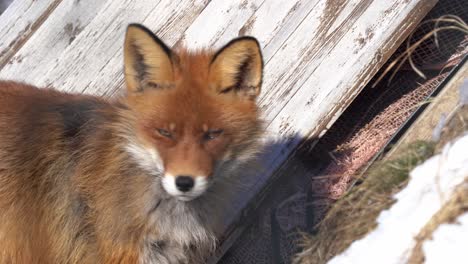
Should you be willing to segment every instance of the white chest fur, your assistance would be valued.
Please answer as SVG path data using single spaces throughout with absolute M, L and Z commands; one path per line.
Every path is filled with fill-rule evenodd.
M 192 204 L 171 199 L 160 202 L 161 203 L 151 216 L 150 220 L 155 230 L 154 234 L 147 238 L 147 241 L 144 246 L 141 262 L 146 264 L 155 263 L 197 263 L 196 259 L 214 249 L 216 244 L 216 238 L 210 226 L 210 223 L 204 222 L 200 215 L 200 208 L 194 208 Z

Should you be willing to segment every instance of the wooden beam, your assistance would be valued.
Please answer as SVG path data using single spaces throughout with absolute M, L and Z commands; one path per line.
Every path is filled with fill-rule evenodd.
M 23 0 L 21 1 L 13 1 L 0 17 L 0 69 L 4 67 L 9 62 L 11 58 L 29 39 L 55 9 L 62 0 L 43 0 L 39 1 L 31 0 Z
M 12 55 L 8 63 L 0 70 L 0 79 L 21 79 L 25 81 L 37 78 L 34 76 L 44 76 L 51 67 L 60 57 L 88 24 L 92 21 L 103 6 L 106 8 L 106 1 L 88 1 L 62 0 L 54 10 L 56 10 L 48 14 L 48 18 L 36 30 L 22 46 L 18 48 L 14 55 Z M 14 3 L 23 2 L 21 1 L 15 1 Z M 35 1 L 38 2 L 47 2 L 45 1 Z M 86 37 L 82 35 L 79 37 Z
M 174 44 L 207 4 L 208 0 L 199 1 L 189 0 L 176 1 L 164 0 L 160 1 L 146 0 L 137 1 L 127 0 L 108 0 L 94 17 L 75 37 L 74 41 L 62 49 L 50 49 L 47 45 L 47 39 L 40 38 L 32 39 L 27 48 L 22 49 L 22 53 L 33 54 L 45 52 L 49 54 L 40 67 L 33 67 L 28 63 L 5 69 L 0 71 L 0 78 L 15 76 L 16 80 L 25 81 L 41 86 L 52 86 L 62 90 L 74 92 L 84 92 L 101 95 L 111 95 L 123 87 L 122 65 L 123 61 L 123 43 L 126 27 L 129 23 L 142 23 L 151 27 L 159 35 L 170 44 Z M 63 33 L 53 27 L 41 27 L 39 35 L 48 35 L 52 38 L 59 39 L 67 38 Z M 58 20 L 56 27 L 64 27 L 67 26 L 56 17 L 61 15 L 55 12 L 49 19 Z M 95 5 L 101 1 L 81 0 L 84 4 Z M 27 72 L 19 76 L 18 72 Z M 82 14 L 77 11 L 76 17 Z

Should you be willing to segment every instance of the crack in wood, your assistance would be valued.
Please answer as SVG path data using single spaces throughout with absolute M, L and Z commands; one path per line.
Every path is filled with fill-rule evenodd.
M 0 55 L 1 59 L 0 60 L 0 70 L 2 69 L 15 54 L 15 53 L 21 49 L 21 48 L 29 39 L 44 22 L 49 16 L 57 7 L 63 0 L 55 0 L 50 3 L 48 8 L 38 17 L 36 21 L 29 25 L 19 34 L 17 38 L 10 43 L 8 51 L 3 51 Z

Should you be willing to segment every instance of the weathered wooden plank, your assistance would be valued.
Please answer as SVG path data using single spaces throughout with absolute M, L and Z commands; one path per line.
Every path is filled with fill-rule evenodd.
M 265 0 L 255 0 L 247 1 L 213 1 L 208 5 L 187 30 L 180 41 L 191 48 L 198 48 L 217 45 L 225 43 L 234 37 L 238 36 L 239 30 L 262 4 Z
M 31 74 L 38 76 L 43 76 L 51 66 L 60 56 L 63 51 L 73 42 L 83 29 L 87 26 L 100 10 L 106 1 L 83 0 L 79 1 L 73 0 L 63 0 L 49 16 L 43 24 L 15 54 L 3 68 L 0 72 L 0 78 L 5 79 L 12 79 L 14 78 L 26 81 L 30 81 Z
M 254 36 L 260 40 L 263 46 L 263 54 L 265 62 L 268 63 L 277 51 L 310 13 L 320 2 L 320 0 L 298 1 L 268 1 L 263 3 L 257 11 L 245 24 L 239 31 L 239 34 L 243 35 L 245 34 Z
M 19 1 L 13 1 L 0 17 L 0 69 L 5 65 L 21 46 L 23 46 L 28 40 L 43 23 L 47 18 L 55 9 L 62 0 L 43 0 L 39 1 L 31 0 L 23 0 Z
M 147 17 L 140 22 L 149 27 L 162 39 L 169 45 L 175 45 L 185 31 L 208 4 L 210 0 L 187 0 L 179 1 L 163 0 L 160 5 L 156 8 L 154 14 Z M 121 92 L 124 83 L 122 71 L 123 64 L 123 51 L 122 47 L 123 43 L 124 27 L 121 33 L 121 41 L 116 55 L 108 62 L 108 66 L 99 72 L 104 76 L 114 76 L 111 78 L 101 78 L 93 80 L 87 85 L 90 87 L 101 87 L 100 93 L 111 96 L 115 93 Z
M 321 64 L 325 60 L 330 60 L 340 63 L 344 63 L 343 57 L 332 57 L 332 52 L 339 53 L 346 53 L 335 46 L 343 40 L 348 42 L 349 48 L 353 48 L 355 40 L 360 32 L 356 35 L 351 31 L 357 22 L 372 2 L 371 0 L 358 1 L 360 2 L 353 1 L 349 2 L 341 1 L 341 3 L 330 1 L 321 1 L 307 17 L 272 60 L 267 65 L 265 83 L 266 87 L 274 87 L 266 92 L 261 100 L 263 104 L 273 101 L 283 104 L 279 109 L 283 107 L 290 95 L 295 94 L 306 80 L 311 77 L 312 73 L 319 68 L 327 71 L 327 64 Z M 321 94 L 323 85 L 315 85 L 314 89 L 309 89 L 309 94 Z M 272 109 L 267 111 L 267 116 L 274 116 L 278 113 Z M 330 81 L 328 70 L 327 76 L 323 81 Z M 333 80 L 340 81 L 339 76 L 334 76 Z M 321 78 L 326 76 L 315 74 L 316 78 Z M 369 24 L 369 26 L 379 26 L 374 24 Z M 357 67 L 362 67 L 362 65 L 357 65 Z M 359 50 L 358 46 L 355 50 Z M 342 19 L 344 16 L 346 20 Z
M 27 77 L 18 76 L 16 79 L 22 80 L 22 78 L 39 86 L 53 85 L 60 89 L 68 89 L 75 86 L 78 93 L 81 86 L 80 87 L 78 78 L 73 78 L 73 74 L 86 73 L 87 76 L 95 76 L 98 72 L 94 67 L 98 67 L 108 61 L 121 45 L 124 29 L 130 16 L 134 15 L 140 18 L 145 17 L 158 5 L 159 1 L 138 1 L 140 4 L 129 1 L 107 1 L 103 9 L 88 26 L 84 28 L 81 32 L 70 45 L 66 47 L 61 56 L 57 54 L 55 60 L 43 66 L 41 70 L 33 68 Z M 32 43 L 29 50 L 23 52 L 33 53 L 38 52 L 35 47 L 44 45 L 41 43 Z M 73 85 L 59 85 L 53 81 L 55 79 L 64 82 L 69 82 Z M 115 50 L 105 50 L 104 45 L 111 45 L 115 42 Z M 120 34 L 114 32 L 117 26 L 120 30 Z M 53 80 L 47 81 L 48 75 Z M 83 78 L 89 81 L 94 78 Z M 57 74 L 47 74 L 51 71 Z M 70 75 L 70 79 L 65 78 Z M 42 73 L 45 69 L 46 74 Z M 63 24 L 59 26 L 66 27 Z
M 255 36 L 261 43 L 263 50 L 264 60 L 268 61 L 280 46 L 296 28 L 318 2 L 318 0 L 305 1 L 301 0 L 295 0 L 291 1 L 264 1 L 238 2 L 234 1 L 230 2 L 217 1 L 210 4 L 194 22 L 186 32 L 181 40 L 184 44 L 190 47 L 199 47 L 221 45 L 225 43 L 236 36 L 249 35 Z M 200 34 L 200 28 L 204 28 L 203 35 Z M 215 23 L 222 20 L 224 23 Z
M 168 34 L 180 35 L 192 22 L 197 15 L 206 5 L 207 1 L 195 1 L 191 0 L 177 1 L 164 0 L 158 1 L 146 0 L 142 1 L 121 0 L 123 1 L 109 1 L 99 14 L 91 22 L 76 38 L 74 42 L 69 45 L 60 58 L 52 64 L 45 75 L 32 72 L 27 79 L 39 85 L 50 85 L 63 90 L 99 94 L 111 94 L 123 84 L 122 63 L 122 48 L 126 25 L 133 22 L 145 24 L 157 29 L 156 33 L 164 37 Z M 168 39 L 179 39 L 169 35 Z

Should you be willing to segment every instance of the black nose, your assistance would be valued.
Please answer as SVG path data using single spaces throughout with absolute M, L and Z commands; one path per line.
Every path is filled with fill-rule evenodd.
M 180 175 L 182 176 L 177 176 L 175 182 L 177 189 L 183 192 L 187 192 L 191 190 L 192 189 L 194 185 L 194 181 L 192 177 L 188 176 Z

